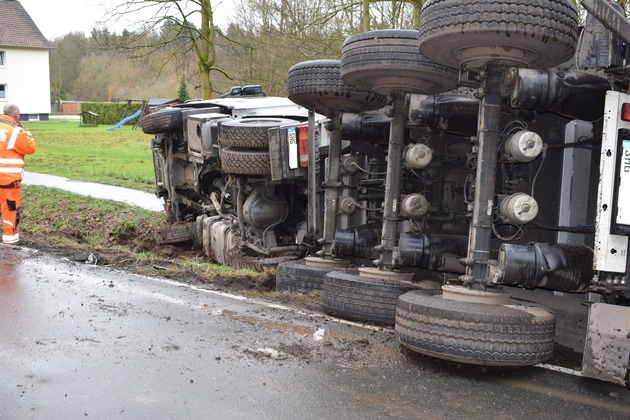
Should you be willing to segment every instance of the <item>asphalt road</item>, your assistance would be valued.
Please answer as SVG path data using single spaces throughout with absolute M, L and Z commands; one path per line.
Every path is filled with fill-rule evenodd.
M 174 281 L 130 275 L 103 267 L 58 260 L 32 250 L 0 245 L 0 419 L 438 419 L 519 419 L 542 418 L 567 419 L 630 419 L 630 391 L 623 387 L 535 367 L 516 369 L 492 369 L 441 362 L 414 354 L 399 347 L 392 330 L 347 323 L 321 315 L 248 299 Z

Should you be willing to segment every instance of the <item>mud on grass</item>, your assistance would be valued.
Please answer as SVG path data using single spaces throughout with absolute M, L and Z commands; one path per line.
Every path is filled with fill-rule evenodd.
M 193 284 L 204 284 L 214 289 L 243 292 L 247 291 L 262 297 L 275 289 L 275 269 L 261 272 L 224 266 L 211 263 L 201 251 L 192 249 L 192 243 L 184 243 L 180 245 L 160 245 L 156 240 L 156 234 L 167 222 L 164 214 L 105 200 L 100 200 L 43 187 L 25 186 L 22 191 L 22 216 L 19 227 L 22 245 L 73 260 L 107 266 L 143 275 L 164 277 Z
M 275 276 L 270 270 L 262 273 L 245 270 L 235 270 L 228 267 L 218 266 L 209 262 L 197 262 L 205 256 L 199 256 L 197 252 L 191 251 L 185 246 L 177 247 L 170 247 L 165 250 L 157 244 L 154 248 L 149 242 L 142 243 L 142 252 L 135 252 L 134 248 L 123 245 L 97 246 L 87 246 L 79 241 L 72 241 L 73 233 L 67 233 L 62 240 L 57 240 L 53 237 L 33 234 L 20 241 L 21 245 L 74 261 L 106 266 L 142 275 L 162 277 L 192 284 L 206 284 L 217 290 L 226 290 L 243 292 L 253 290 L 262 294 L 275 289 Z

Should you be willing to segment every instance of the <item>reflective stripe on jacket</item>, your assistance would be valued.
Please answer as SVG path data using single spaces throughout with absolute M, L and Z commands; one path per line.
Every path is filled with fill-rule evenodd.
M 21 126 L 11 117 L 4 115 L 0 115 L 0 186 L 8 185 L 16 181 L 21 181 L 24 168 L 24 156 L 35 152 L 36 147 L 35 142 L 29 131 Z

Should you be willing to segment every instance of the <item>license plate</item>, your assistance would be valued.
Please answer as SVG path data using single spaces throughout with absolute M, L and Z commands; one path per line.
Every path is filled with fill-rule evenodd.
M 622 147 L 622 153 L 620 171 L 620 181 L 617 199 L 617 224 L 630 225 L 630 140 L 623 140 Z
M 289 161 L 288 163 L 289 169 L 297 169 L 299 165 L 298 155 L 299 151 L 298 152 L 297 130 L 294 128 L 288 128 L 288 153 Z

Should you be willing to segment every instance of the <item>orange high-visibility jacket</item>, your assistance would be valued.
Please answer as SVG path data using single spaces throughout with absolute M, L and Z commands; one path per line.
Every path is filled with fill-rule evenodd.
M 35 142 L 28 130 L 24 128 L 16 121 L 13 118 L 6 115 L 0 115 L 0 186 L 8 185 L 14 182 L 22 180 L 24 168 L 24 156 L 35 152 L 36 147 Z

